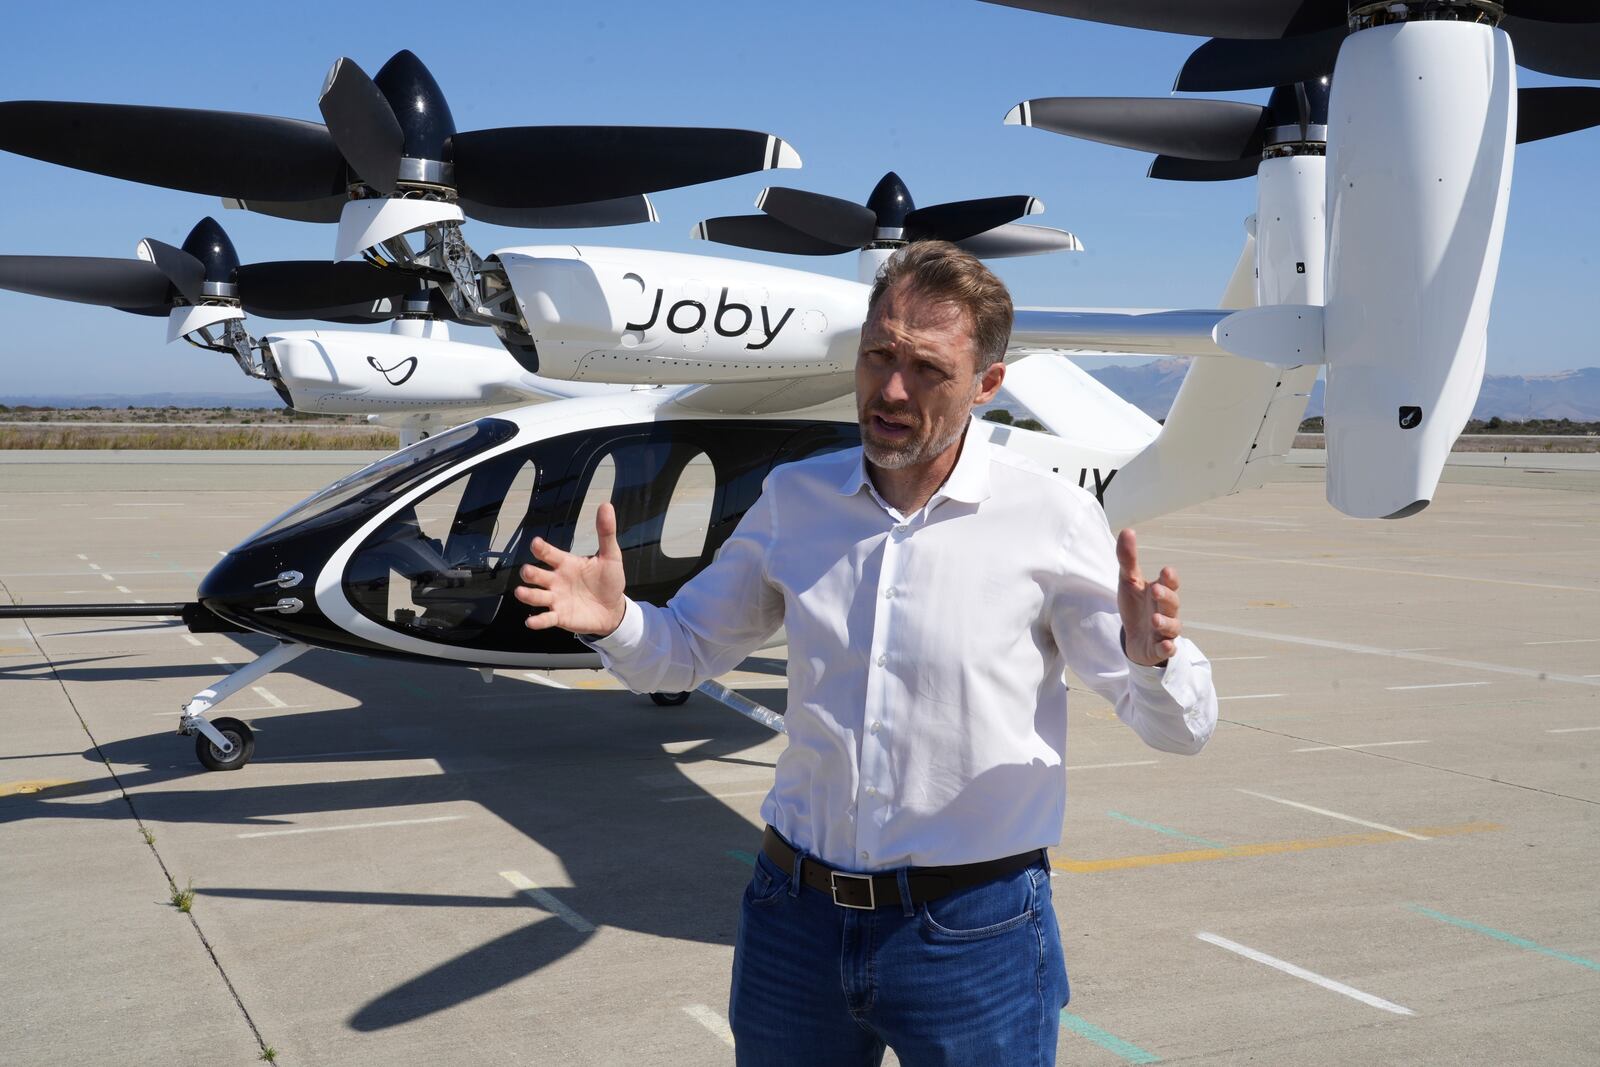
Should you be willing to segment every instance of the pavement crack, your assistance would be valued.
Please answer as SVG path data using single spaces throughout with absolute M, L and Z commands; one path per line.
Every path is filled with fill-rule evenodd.
M 115 784 L 116 791 L 128 808 L 138 830 L 145 836 L 146 845 L 157 864 L 172 894 L 177 894 L 176 882 L 155 843 L 153 835 L 143 822 L 131 796 L 97 740 L 56 668 L 54 660 L 44 648 L 27 619 L 22 619 L 22 624 L 48 666 L 51 676 L 58 686 L 107 773 Z M 267 1046 L 256 1023 L 195 915 L 191 911 L 186 913 L 191 926 L 258 1046 L 265 1053 Z M 15 601 L 4 582 L 0 580 L 0 590 L 8 600 Z
M 1389 760 L 1393 762 L 1532 792 L 1600 807 L 1600 800 L 1567 794 L 1535 786 L 1409 759 L 1370 749 L 1333 744 L 1321 739 L 1306 737 L 1237 720 L 1218 718 L 1220 722 L 1314 745 L 1322 745 L 1342 751 L 1369 757 Z

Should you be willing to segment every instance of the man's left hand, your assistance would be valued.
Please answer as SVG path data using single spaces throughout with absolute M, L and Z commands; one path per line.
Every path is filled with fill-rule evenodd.
M 1123 625 L 1125 653 L 1130 661 L 1147 666 L 1163 666 L 1176 650 L 1175 642 L 1181 631 L 1179 620 L 1178 576 L 1171 567 L 1163 567 L 1155 581 L 1146 582 L 1138 565 L 1135 531 L 1125 528 L 1118 536 L 1116 549 L 1120 570 L 1117 599 Z

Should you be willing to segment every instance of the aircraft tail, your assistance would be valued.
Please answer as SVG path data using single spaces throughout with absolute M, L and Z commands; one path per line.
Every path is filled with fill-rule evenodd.
M 1159 435 L 1120 470 L 1102 500 L 1114 530 L 1214 498 L 1263 485 L 1269 471 L 1291 447 L 1319 368 L 1315 366 L 1285 368 L 1227 355 L 1193 359 Z M 1249 236 L 1223 296 L 1221 307 L 1242 309 L 1255 305 L 1255 237 Z

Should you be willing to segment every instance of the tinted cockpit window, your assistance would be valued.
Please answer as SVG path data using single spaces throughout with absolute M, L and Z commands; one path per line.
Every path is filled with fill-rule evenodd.
M 524 452 L 510 452 L 480 463 L 393 515 L 360 545 L 346 570 L 344 586 L 352 602 L 364 614 L 395 629 L 429 639 L 450 642 L 473 638 L 492 623 L 515 575 L 517 545 L 538 488 L 537 467 Z
M 249 541 L 262 539 L 328 514 L 348 503 L 359 500 L 375 505 L 404 491 L 448 465 L 457 463 L 508 439 L 517 432 L 515 425 L 505 420 L 488 418 L 454 428 L 410 445 L 344 478 L 301 502 L 253 535 Z

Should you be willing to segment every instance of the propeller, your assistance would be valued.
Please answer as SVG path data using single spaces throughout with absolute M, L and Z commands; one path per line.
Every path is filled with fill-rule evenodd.
M 1311 82 L 1277 87 L 1265 106 L 1226 101 L 1165 98 L 1104 98 L 1058 97 L 1025 101 L 1008 112 L 1006 124 L 1033 126 L 1061 134 L 1157 154 L 1148 176 L 1169 180 L 1205 181 L 1228 180 L 1253 176 L 1267 148 L 1283 143 L 1325 141 L 1330 80 L 1323 76 Z M 1525 143 L 1600 125 L 1600 88 L 1563 86 L 1519 89 L 1517 142 Z
M 380 300 L 397 298 L 420 283 L 416 275 L 360 263 L 330 263 L 325 260 L 270 262 L 242 266 L 230 238 L 215 220 L 207 217 L 196 225 L 179 248 L 149 238 L 139 244 L 139 259 L 42 256 L 0 256 L 0 288 L 51 298 L 107 306 L 138 314 L 161 315 L 178 306 L 209 301 L 240 304 L 248 313 L 271 318 L 332 318 L 354 314 Z
M 315 221 L 333 221 L 355 183 L 386 196 L 409 190 L 456 193 L 467 215 L 512 225 L 612 225 L 645 220 L 652 214 L 642 194 L 778 167 L 799 167 L 799 155 L 778 137 L 750 130 L 670 127 L 530 126 L 458 132 L 445 97 L 427 67 L 411 51 L 400 51 L 371 78 L 354 61 L 342 57 L 331 68 L 317 103 L 326 125 L 296 119 L 228 112 L 129 105 L 36 101 L 0 102 L 0 150 L 137 182 L 217 196 L 266 213 Z M 543 222 L 538 212 L 587 204 L 588 211 Z
M 1349 28 L 1349 9 L 1358 5 L 1339 0 L 985 0 L 998 5 L 1123 26 L 1217 38 L 1200 47 L 1186 63 L 1174 88 L 1180 91 L 1211 92 L 1275 86 L 1313 78 L 1330 69 Z M 1513 39 L 1518 64 L 1532 70 L 1565 77 L 1600 78 L 1600 5 L 1592 0 L 1502 0 L 1505 16 L 1499 24 Z M 1476 21 L 1486 16 L 1487 11 L 1463 3 L 1455 4 Z M 1383 18 L 1382 9 L 1369 12 L 1367 18 Z
M 763 191 L 755 204 L 764 214 L 712 218 L 700 222 L 692 232 L 693 237 L 757 250 L 804 255 L 831 255 L 872 247 L 890 247 L 928 238 L 949 241 L 978 255 L 995 258 L 1036 254 L 1060 250 L 1081 250 L 1081 245 L 1072 234 L 1051 228 L 1016 224 L 1013 220 L 1043 211 L 1042 202 L 1030 196 L 1007 196 L 961 201 L 917 208 L 899 175 L 889 172 L 879 182 L 864 205 L 835 197 L 784 187 L 771 187 Z

